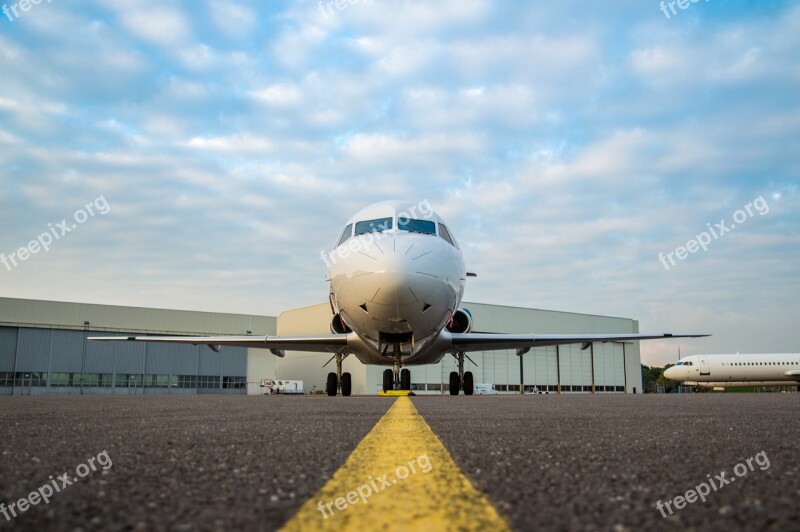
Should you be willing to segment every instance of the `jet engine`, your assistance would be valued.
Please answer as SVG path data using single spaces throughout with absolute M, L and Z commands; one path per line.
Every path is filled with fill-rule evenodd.
M 467 333 L 471 331 L 473 322 L 472 321 L 472 316 L 469 310 L 464 308 L 460 308 L 453 313 L 450 321 L 446 327 L 447 331 L 453 333 Z
M 353 331 L 349 328 L 341 317 L 339 313 L 338 313 L 333 316 L 331 321 L 330 328 L 333 334 L 347 334 Z

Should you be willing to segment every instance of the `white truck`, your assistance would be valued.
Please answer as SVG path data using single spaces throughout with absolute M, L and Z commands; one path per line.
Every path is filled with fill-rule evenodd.
M 474 386 L 474 391 L 475 395 L 497 395 L 498 393 L 493 384 L 477 383 Z
M 264 389 L 263 395 L 283 394 L 294 395 L 303 395 L 304 393 L 303 381 L 297 380 L 286 380 L 262 379 L 260 386 Z

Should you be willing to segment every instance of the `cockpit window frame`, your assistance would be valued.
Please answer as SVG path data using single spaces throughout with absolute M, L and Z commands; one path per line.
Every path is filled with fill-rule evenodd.
M 343 244 L 349 239 L 353 236 L 353 229 L 354 223 L 350 223 L 345 226 L 335 247 L 336 249 Z
M 439 236 L 454 247 L 458 248 L 448 228 L 443 224 L 439 222 L 438 227 Z
M 406 231 L 411 233 L 431 235 L 432 236 L 436 236 L 437 232 L 436 222 L 430 220 L 418 219 L 403 217 L 398 217 L 398 230 Z
M 354 236 L 372 233 L 379 233 L 393 229 L 393 217 L 385 217 L 381 218 L 361 221 L 354 224 Z M 368 224 L 369 230 L 359 232 L 359 228 L 364 226 L 364 224 Z

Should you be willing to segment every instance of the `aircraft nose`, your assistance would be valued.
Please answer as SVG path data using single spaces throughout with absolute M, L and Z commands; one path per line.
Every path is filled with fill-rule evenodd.
M 678 373 L 676 368 L 674 367 L 670 367 L 672 368 L 668 368 L 664 373 L 664 376 L 668 379 L 673 380 L 677 380 L 677 375 Z
M 421 301 L 434 295 L 439 290 L 441 281 L 426 260 L 431 254 L 431 248 L 417 242 L 411 244 L 396 241 L 392 236 L 386 236 L 365 246 L 361 255 L 368 263 L 365 272 L 352 278 L 351 282 L 358 296 L 364 300 L 386 305 L 406 305 Z

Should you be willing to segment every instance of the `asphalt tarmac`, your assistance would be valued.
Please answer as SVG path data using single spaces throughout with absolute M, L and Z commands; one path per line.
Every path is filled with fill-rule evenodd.
M 454 397 L 415 397 L 412 402 L 464 472 L 516 530 L 675 530 L 798 530 L 800 482 L 797 436 L 800 394 L 687 394 L 665 396 L 621 395 Z M 332 398 L 320 397 L 164 396 L 0 397 L 0 500 L 6 507 L 40 488 L 57 483 L 48 505 L 40 502 L 8 520 L 0 513 L 0 530 L 164 530 L 222 529 L 276 530 L 325 484 L 388 409 L 395 399 L 371 397 Z M 698 500 L 678 510 L 675 499 L 704 483 L 714 483 L 704 502 Z M 66 472 L 71 486 L 57 479 Z M 660 500 L 666 519 L 655 504 Z M 672 516 L 663 503 L 669 500 Z
M 550 395 L 465 398 L 461 405 L 435 398 L 415 397 L 415 406 L 444 443 L 465 474 L 484 492 L 516 530 L 800 530 L 800 455 L 798 417 L 800 413 L 800 394 L 704 394 L 668 395 Z M 657 501 L 670 501 L 710 479 L 717 488 L 705 497 L 671 513 L 664 507 L 665 519 L 656 507 Z M 714 478 L 724 471 L 726 481 L 735 476 L 734 467 L 761 452 L 744 476 L 726 484 Z

